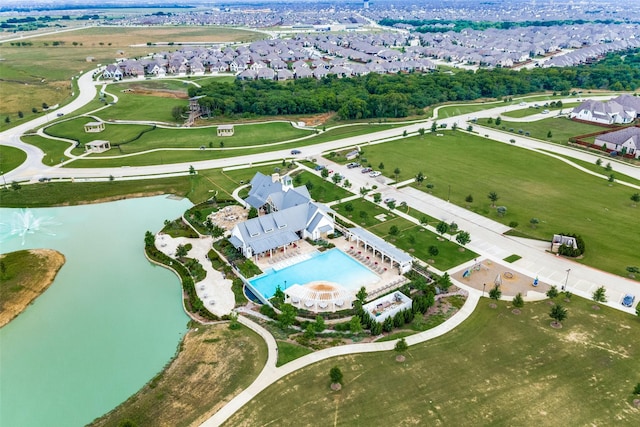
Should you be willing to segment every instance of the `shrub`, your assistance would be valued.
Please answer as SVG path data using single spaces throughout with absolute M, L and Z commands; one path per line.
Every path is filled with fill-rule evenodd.
M 343 375 L 340 369 L 336 366 L 335 366 L 330 369 L 330 374 L 329 372 L 330 378 L 332 383 L 337 384 L 342 384 L 343 379 Z
M 277 314 L 274 309 L 274 308 L 269 305 L 264 304 L 260 308 L 260 313 L 273 319 L 277 319 Z
M 546 295 L 547 297 L 552 299 L 557 297 L 558 295 L 558 290 L 556 286 L 551 286 L 551 288 L 547 291 Z
M 524 305 L 524 301 L 521 293 L 517 293 L 513 300 L 512 300 L 514 307 L 518 308 L 522 308 Z

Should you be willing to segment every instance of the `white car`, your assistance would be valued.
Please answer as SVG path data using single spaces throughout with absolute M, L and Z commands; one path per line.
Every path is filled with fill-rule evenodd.
M 373 171 L 369 173 L 369 176 L 373 178 L 377 177 L 381 175 L 381 172 L 379 171 Z
M 542 111 L 541 114 L 547 114 L 550 112 L 548 111 L 550 110 L 546 109 Z

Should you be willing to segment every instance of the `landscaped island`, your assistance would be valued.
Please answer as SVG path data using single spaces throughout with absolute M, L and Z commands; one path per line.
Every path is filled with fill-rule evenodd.
M 57 251 L 48 249 L 32 249 L 18 251 L 0 255 L 0 327 L 4 326 L 17 316 L 40 295 L 48 288 L 65 262 L 65 257 Z

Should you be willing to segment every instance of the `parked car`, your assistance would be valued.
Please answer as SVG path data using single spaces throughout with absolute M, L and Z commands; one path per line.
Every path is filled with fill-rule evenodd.
M 316 165 L 314 169 L 317 171 L 319 171 L 325 168 L 325 166 L 323 165 L 317 164 L 319 165 Z
M 635 296 L 630 294 L 626 294 L 623 299 L 622 301 L 622 305 L 626 307 L 630 307 L 632 306 L 635 299 Z
M 301 151 L 296 149 L 292 150 L 291 151 L 291 155 L 294 155 L 301 154 Z
M 368 173 L 372 171 L 372 168 L 366 167 L 362 169 L 361 172 L 362 173 Z
M 360 163 L 356 162 L 352 162 L 345 165 L 350 169 L 355 168 L 360 166 Z
M 379 171 L 373 171 L 369 173 L 369 176 L 373 178 L 377 177 L 381 175 L 381 172 Z
M 394 199 L 396 198 L 389 197 L 387 198 L 386 198 L 382 201 L 386 204 L 397 201 Z
M 547 114 L 550 112 L 548 111 L 550 110 L 546 109 L 542 111 L 541 114 Z
M 64 113 L 57 113 L 57 117 L 61 117 L 64 116 Z

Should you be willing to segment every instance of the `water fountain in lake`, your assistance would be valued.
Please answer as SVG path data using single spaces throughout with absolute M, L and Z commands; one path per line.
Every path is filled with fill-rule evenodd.
M 53 236 L 56 236 L 49 228 L 60 224 L 53 221 L 52 217 L 38 217 L 29 209 L 22 209 L 8 215 L 0 221 L 0 236 L 2 241 L 18 237 L 22 239 L 22 245 L 25 244 L 27 236 L 31 234 L 40 233 Z

